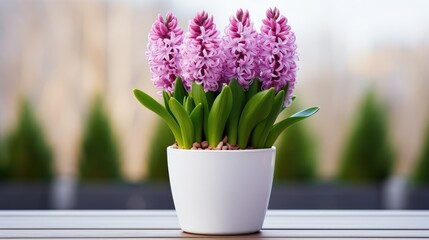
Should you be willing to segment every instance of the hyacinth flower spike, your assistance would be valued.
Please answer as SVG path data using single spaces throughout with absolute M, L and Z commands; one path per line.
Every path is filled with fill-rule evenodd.
M 260 48 L 260 80 L 262 84 L 262 89 L 267 89 L 274 88 L 277 93 L 274 102 L 271 114 L 255 128 L 254 134 L 252 140 L 252 144 L 260 148 L 272 146 L 281 133 L 290 126 L 315 114 L 321 108 L 317 107 L 310 107 L 294 114 L 293 115 L 274 124 L 275 120 L 284 108 L 289 107 L 293 100 L 292 96 L 296 82 L 296 75 L 297 67 L 296 62 L 298 59 L 296 51 L 295 36 L 287 22 L 287 18 L 281 15 L 278 8 L 266 10 L 266 19 L 264 19 L 259 36 L 258 45 Z M 280 94 L 285 94 L 284 101 L 281 100 Z
M 203 11 L 199 13 L 191 20 L 188 28 L 188 32 L 185 37 L 183 48 L 183 58 L 181 66 L 183 70 L 184 83 L 190 88 L 194 82 L 203 86 L 205 92 L 211 91 L 213 92 L 218 90 L 220 86 L 219 82 L 222 71 L 222 52 L 220 46 L 221 40 L 219 37 L 219 33 L 213 21 L 213 17 Z
M 285 107 L 289 106 L 292 102 L 292 95 L 296 81 L 296 75 L 297 67 L 296 63 L 297 59 L 296 51 L 295 36 L 290 27 L 287 23 L 288 21 L 286 17 L 282 16 L 277 8 L 272 9 L 268 9 L 266 13 L 266 20 L 264 18 L 258 42 L 260 50 L 260 67 L 261 71 L 260 80 L 262 83 L 262 89 L 267 89 L 274 87 L 277 92 L 285 88 L 286 92 Z
M 164 19 L 160 14 L 158 17 L 157 21 L 155 21 L 149 34 L 148 50 L 147 50 L 146 54 L 150 67 L 153 82 L 156 87 L 171 93 L 174 89 L 176 77 L 180 77 L 182 73 L 180 66 L 181 57 L 180 50 L 181 45 L 183 42 L 183 31 L 178 27 L 177 18 L 169 12 Z
M 306 109 L 272 126 L 283 109 L 292 103 L 292 95 L 296 81 L 296 63 L 297 59 L 296 52 L 295 36 L 290 27 L 287 23 L 287 19 L 281 15 L 278 8 L 266 10 L 266 16 L 261 27 L 261 32 L 258 39 L 259 53 L 259 58 L 260 80 L 262 84 L 262 89 L 274 89 L 276 94 L 273 100 L 271 110 L 265 119 L 258 123 L 252 132 L 251 141 L 251 145 L 257 148 L 262 148 L 272 146 L 277 138 L 287 127 L 316 113 L 320 109 L 317 107 Z
M 169 12 L 164 19 L 160 14 L 152 26 L 149 36 L 148 49 L 146 53 L 152 76 L 152 81 L 157 88 L 162 89 L 167 96 L 174 91 L 176 80 L 176 78 L 181 76 L 180 60 L 181 61 L 180 47 L 183 42 L 183 32 L 178 26 L 176 17 Z M 179 125 L 172 115 L 168 105 L 164 107 L 150 96 L 142 91 L 134 88 L 134 94 L 140 103 L 158 115 L 164 120 L 171 130 L 178 144 L 183 145 L 182 133 Z
M 237 79 L 238 83 L 246 90 L 248 89 L 254 78 L 259 76 L 258 67 L 258 44 L 257 46 L 258 35 L 251 22 L 248 10 L 244 11 L 240 8 L 233 17 L 230 18 L 230 22 L 225 31 L 226 36 L 223 39 L 223 44 L 225 58 L 224 61 L 225 66 L 223 72 L 223 81 L 229 82 L 228 81 L 233 78 Z

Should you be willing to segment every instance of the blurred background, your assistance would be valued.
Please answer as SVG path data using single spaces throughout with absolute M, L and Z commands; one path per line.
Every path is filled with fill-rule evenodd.
M 343 208 L 366 209 L 393 208 L 429 208 L 429 13 L 429 2 L 422 0 L 364 0 L 358 1 L 326 0 L 251 1 L 93 0 L 0 0 L 0 209 L 36 208 L 173 208 L 166 169 L 165 148 L 174 141 L 166 126 L 152 113 L 138 104 L 131 92 L 133 88 L 140 88 L 161 100 L 152 84 L 145 55 L 148 33 L 158 13 L 165 15 L 169 10 L 177 16 L 181 27 L 185 30 L 190 19 L 199 11 L 205 10 L 212 14 L 218 29 L 223 32 L 231 15 L 239 8 L 248 9 L 255 26 L 258 30 L 267 8 L 277 6 L 287 18 L 296 35 L 300 61 L 295 103 L 285 114 L 315 105 L 322 107 L 314 117 L 287 130 L 276 144 L 278 151 L 275 178 L 270 208 Z

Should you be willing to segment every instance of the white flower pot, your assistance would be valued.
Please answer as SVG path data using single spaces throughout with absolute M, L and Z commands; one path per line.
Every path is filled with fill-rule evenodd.
M 262 227 L 268 205 L 272 185 L 275 160 L 275 148 L 248 150 L 190 150 L 176 149 L 167 147 L 169 177 L 174 202 L 180 225 L 183 231 L 197 234 L 230 235 L 251 233 L 259 231 Z

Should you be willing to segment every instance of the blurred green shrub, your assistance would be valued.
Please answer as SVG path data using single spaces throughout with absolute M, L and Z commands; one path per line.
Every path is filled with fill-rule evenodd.
M 375 90 L 373 89 L 368 91 L 361 104 L 356 117 L 356 121 L 345 147 L 340 164 L 339 174 L 338 176 L 340 181 L 357 183 L 368 182 L 378 182 L 384 180 L 390 175 L 394 161 L 394 154 L 389 135 L 389 124 L 387 110 L 378 100 Z
M 3 169 L 1 174 L 3 179 L 25 181 L 47 181 L 51 180 L 53 176 L 52 163 L 52 155 L 51 150 L 44 137 L 42 129 L 35 116 L 28 100 L 23 100 L 20 105 L 17 126 L 6 138 L 0 147 L 0 161 L 3 166 Z
M 0 138 L 0 181 L 6 179 L 7 177 L 7 161 L 4 140 L 3 138 Z
M 88 116 L 86 122 L 83 135 L 83 139 L 79 157 L 79 179 L 83 181 L 97 181 L 104 180 L 113 181 L 122 179 L 120 161 L 119 149 L 107 114 L 101 97 L 96 97 L 92 105 Z
M 429 123 L 428 125 L 424 141 L 422 145 L 421 152 L 415 169 L 412 178 L 413 182 L 417 184 L 429 184 Z
M 314 141 L 305 122 L 302 122 L 289 127 L 279 138 L 275 144 L 277 153 L 276 154 L 276 162 L 274 180 L 278 182 L 291 181 L 295 182 L 300 181 L 311 181 L 317 179 L 317 172 L 316 149 Z M 285 110 L 285 114 L 290 115 L 298 111 L 297 103 L 295 101 L 290 108 Z
M 168 173 L 166 148 L 176 142 L 172 133 L 167 124 L 164 123 L 164 121 L 159 121 L 153 136 L 152 135 L 150 149 L 147 158 L 147 162 L 148 166 L 146 179 L 150 181 L 161 181 L 165 182 L 169 180 Z

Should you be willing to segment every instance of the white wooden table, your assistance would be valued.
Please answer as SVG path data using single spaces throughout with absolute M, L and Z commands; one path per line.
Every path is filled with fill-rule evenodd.
M 125 210 L 71 211 L 7 211 L 0 211 L 0 239 L 24 239 L 28 238 L 47 239 L 58 239 L 63 238 L 80 239 L 103 238 L 116 239 L 139 238 L 201 238 L 207 237 L 223 238 L 219 236 L 207 236 L 188 234 L 181 231 L 174 211 L 166 210 Z M 429 238 L 429 211 L 369 211 L 293 210 L 269 210 L 266 217 L 262 232 L 248 235 L 229 237 L 227 238 L 256 238 L 260 239 L 283 238 Z

